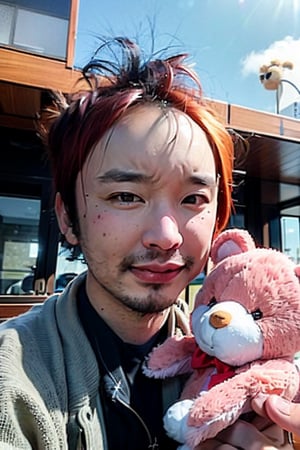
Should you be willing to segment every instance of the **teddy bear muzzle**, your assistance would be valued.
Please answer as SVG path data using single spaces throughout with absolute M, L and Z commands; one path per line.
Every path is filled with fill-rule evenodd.
M 225 327 L 229 325 L 232 319 L 232 315 L 229 312 L 225 311 L 216 311 L 210 315 L 209 321 L 210 325 L 216 329 L 224 328 Z

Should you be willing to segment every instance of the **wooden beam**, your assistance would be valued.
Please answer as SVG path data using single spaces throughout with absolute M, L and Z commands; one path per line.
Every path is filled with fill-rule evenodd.
M 255 134 L 263 134 L 266 136 L 278 137 L 295 140 L 300 140 L 300 131 L 299 120 L 292 118 L 271 113 L 255 110 L 248 108 L 235 105 L 229 105 L 229 125 L 236 130 L 251 132 Z
M 219 118 L 219 119 L 223 124 L 225 126 L 229 125 L 228 124 L 228 104 L 224 102 L 208 99 L 207 98 L 207 102 L 211 108 L 212 108 Z
M 65 62 L 60 61 L 5 48 L 0 48 L 0 80 L 17 84 L 36 87 L 44 89 L 52 89 L 61 91 L 65 93 L 71 92 L 75 87 L 76 82 L 80 79 L 81 75 L 80 71 L 67 68 Z
M 46 300 L 47 300 L 48 296 L 46 295 L 39 295 L 31 294 L 27 295 L 23 294 L 18 295 L 8 294 L 1 294 L 0 297 L 0 305 L 5 304 L 25 304 L 42 303 Z
M 70 17 L 69 24 L 68 34 L 67 45 L 67 56 L 66 67 L 69 68 L 73 68 L 74 62 L 75 46 L 76 40 L 77 26 L 78 18 L 79 4 L 79 0 L 72 0 L 71 3 Z
M 2 322 L 10 318 L 15 317 L 21 314 L 26 312 L 33 307 L 36 303 L 31 303 L 27 302 L 29 303 L 16 303 L 4 304 L 0 304 L 0 322 Z

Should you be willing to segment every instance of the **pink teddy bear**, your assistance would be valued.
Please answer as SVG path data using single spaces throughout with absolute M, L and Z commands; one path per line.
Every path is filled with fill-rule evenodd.
M 164 417 L 164 426 L 169 436 L 182 444 L 179 448 L 183 450 L 194 449 L 202 442 L 217 435 L 221 430 L 234 423 L 240 415 L 251 410 L 249 401 L 259 393 L 275 393 L 291 400 L 295 398 L 299 388 L 299 377 L 297 369 L 293 362 L 295 353 L 300 350 L 300 266 L 295 264 L 284 254 L 274 249 L 256 248 L 253 240 L 246 230 L 229 229 L 220 234 L 213 244 L 211 252 L 211 257 L 214 267 L 206 278 L 202 287 L 196 297 L 194 310 L 191 317 L 192 335 L 171 337 L 151 352 L 144 368 L 146 374 L 151 377 L 164 378 L 186 373 L 191 373 L 185 384 L 180 400 L 169 408 Z

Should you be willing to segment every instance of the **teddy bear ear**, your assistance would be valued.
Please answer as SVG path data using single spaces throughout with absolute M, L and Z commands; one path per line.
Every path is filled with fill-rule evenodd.
M 284 62 L 283 62 L 282 66 L 284 67 L 282 68 L 287 68 L 291 70 L 295 67 L 294 66 L 292 62 L 290 61 L 286 61 Z
M 261 73 L 267 73 L 268 71 L 268 66 L 266 65 L 262 65 L 259 70 Z
M 274 59 L 270 61 L 270 65 L 269 67 L 273 66 L 277 66 L 280 67 L 282 65 L 280 60 L 278 59 Z
M 233 255 L 242 253 L 256 248 L 254 241 L 250 234 L 246 230 L 238 229 L 228 229 L 220 234 L 215 240 L 212 245 L 211 252 L 211 258 L 213 263 L 216 264 L 225 258 Z

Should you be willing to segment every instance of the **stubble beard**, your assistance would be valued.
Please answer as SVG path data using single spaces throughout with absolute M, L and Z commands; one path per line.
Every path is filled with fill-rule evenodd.
M 167 309 L 171 306 L 176 302 L 177 298 L 169 298 L 164 295 L 161 291 L 163 290 L 163 285 L 159 285 L 155 284 L 148 287 L 150 291 L 149 293 L 143 296 L 131 296 L 127 294 L 123 294 L 118 290 L 111 289 L 107 286 L 101 285 L 116 301 L 126 307 L 132 311 L 140 314 L 141 315 L 160 313 Z
M 149 292 L 144 295 L 136 296 L 125 293 L 121 283 L 116 282 L 116 286 L 112 287 L 104 282 L 89 268 L 90 274 L 102 290 L 108 294 L 112 299 L 112 301 L 116 302 L 132 311 L 144 316 L 143 315 L 161 313 L 177 302 L 177 297 L 171 298 L 166 296 L 163 292 L 165 286 L 161 284 L 149 284 L 147 288 Z
M 134 295 L 130 295 L 125 291 L 121 281 L 118 281 L 113 284 L 111 283 L 106 283 L 99 274 L 99 271 L 94 271 L 92 266 L 88 264 L 90 273 L 94 280 L 104 292 L 108 293 L 114 302 L 116 302 L 132 311 L 144 316 L 148 314 L 158 314 L 169 308 L 176 303 L 180 292 L 171 297 L 167 296 L 164 292 L 167 286 L 164 284 L 147 284 L 144 288 L 146 292 L 140 296 Z M 141 261 L 151 261 L 163 256 L 163 260 L 167 259 L 166 252 L 163 253 L 155 250 L 153 250 L 148 252 L 147 257 L 143 256 L 140 257 L 132 256 L 124 258 L 118 268 L 119 276 L 117 279 L 126 273 L 130 268 L 132 264 Z M 189 271 L 193 266 L 194 260 L 191 256 L 184 259 L 185 266 L 185 270 Z M 99 264 L 100 268 L 103 264 Z

